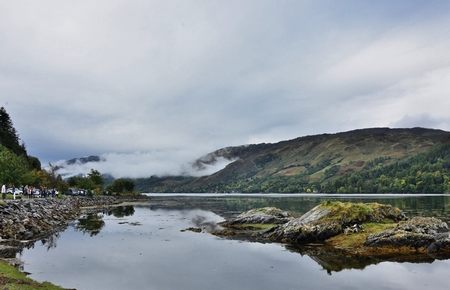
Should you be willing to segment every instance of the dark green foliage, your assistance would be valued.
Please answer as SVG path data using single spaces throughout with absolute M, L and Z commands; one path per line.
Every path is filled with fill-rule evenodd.
M 20 144 L 20 140 L 18 135 L 14 127 L 11 119 L 9 115 L 6 111 L 4 107 L 0 107 L 0 144 L 7 148 L 17 155 L 22 155 L 26 156 L 27 155 L 25 147 L 23 144 Z
M 325 170 L 324 177 L 326 179 L 330 178 L 334 176 L 339 172 L 340 167 L 339 165 L 335 165 L 329 168 L 330 169 Z
M 111 214 L 115 217 L 120 218 L 133 215 L 135 212 L 135 210 L 133 206 L 116 206 L 118 207 L 113 207 L 108 213 L 108 215 L 112 215 Z
M 120 194 L 125 193 L 132 193 L 134 190 L 135 185 L 133 180 L 132 179 L 124 178 L 121 178 L 114 180 L 113 184 L 108 189 L 114 193 Z
M 91 237 L 97 235 L 105 225 L 105 223 L 102 218 L 101 216 L 96 213 L 88 213 L 87 215 L 80 218 L 79 218 L 77 226 L 76 224 L 76 229 L 82 232 L 90 235 Z
M 11 151 L 5 147 L 0 145 L 0 184 L 16 185 L 17 187 L 23 180 L 25 175 L 28 171 L 28 165 L 26 160 L 23 156 L 19 156 L 15 154 Z
M 30 185 L 38 187 L 56 188 L 60 191 L 64 191 L 67 187 L 67 185 L 60 176 L 56 174 L 56 169 L 50 163 L 50 171 L 41 170 L 41 164 L 38 158 L 32 156 L 28 156 L 24 143 L 20 144 L 20 139 L 14 127 L 11 119 L 5 108 L 1 107 L 0 110 L 0 183 L 18 186 Z
M 345 192 L 354 193 L 358 192 L 367 193 L 387 193 L 391 192 L 398 193 L 438 193 L 449 192 L 450 188 L 450 145 L 448 144 L 433 149 L 428 152 L 404 160 L 398 161 L 390 165 L 383 165 L 383 162 L 373 162 L 367 165 L 364 170 L 340 177 L 323 185 L 321 190 L 325 192 Z
M 88 177 L 96 187 L 102 188 L 104 183 L 102 175 L 100 172 L 94 169 L 91 169 L 90 174 L 89 172 Z
M 28 163 L 30 167 L 30 169 L 41 170 L 41 164 L 40 160 L 36 157 L 32 156 L 28 156 L 27 159 Z
M 69 185 L 69 186 L 79 188 L 79 189 L 92 190 L 95 188 L 95 185 L 89 177 L 79 176 L 72 176 L 74 177 L 70 177 L 67 181 Z
M 75 187 L 81 189 L 88 190 L 89 195 L 93 193 L 97 194 L 101 194 L 103 191 L 103 185 L 104 183 L 103 178 L 100 172 L 96 170 L 92 169 L 91 169 L 90 173 L 85 176 L 80 176 L 82 175 L 70 177 L 67 181 L 67 182 L 71 187 Z

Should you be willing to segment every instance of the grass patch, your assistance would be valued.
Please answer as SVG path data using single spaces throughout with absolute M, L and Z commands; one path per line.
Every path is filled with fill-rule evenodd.
M 8 200 L 13 200 L 14 198 L 13 194 L 11 193 L 7 193 L 6 198 Z M 20 194 L 16 194 L 16 200 L 18 199 L 22 199 L 22 195 Z
M 333 237 L 327 240 L 326 242 L 331 245 L 338 248 L 354 248 L 363 247 L 366 240 L 369 235 L 381 232 L 395 227 L 397 223 L 366 223 L 362 225 L 363 227 L 362 231 L 357 233 L 341 234 Z
M 389 211 L 389 206 L 377 203 L 356 203 L 350 202 L 328 201 L 324 201 L 320 206 L 324 207 L 330 211 L 330 213 L 323 217 L 322 221 L 327 221 L 331 222 L 335 221 L 342 224 L 371 222 L 375 221 L 378 222 L 382 222 L 385 218 L 386 211 Z M 402 212 L 395 208 L 391 209 L 392 213 L 400 214 Z
M 63 290 L 65 289 L 47 282 L 39 283 L 29 278 L 23 273 L 14 267 L 6 263 L 7 262 L 0 261 L 0 285 L 1 289 L 16 290 L 33 290 L 37 289 L 44 290 Z

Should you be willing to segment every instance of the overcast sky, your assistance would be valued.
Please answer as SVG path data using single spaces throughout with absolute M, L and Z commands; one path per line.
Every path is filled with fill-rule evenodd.
M 402 127 L 422 126 L 450 130 L 450 1 L 361 1 L 285 1 L 213 0 L 170 1 L 108 0 L 44 1 L 0 0 L 0 105 L 5 106 L 12 116 L 15 124 L 30 153 L 39 157 L 45 162 L 94 154 L 114 157 L 114 166 L 126 168 L 115 175 L 146 176 L 171 172 L 191 159 L 224 146 L 263 142 L 272 142 L 310 134 L 379 126 Z

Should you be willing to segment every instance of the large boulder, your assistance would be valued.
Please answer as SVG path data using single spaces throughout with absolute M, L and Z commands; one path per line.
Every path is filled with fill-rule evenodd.
M 280 209 L 273 207 L 266 207 L 249 210 L 229 220 L 222 222 L 210 232 L 216 235 L 224 237 L 224 236 L 229 237 L 240 238 L 250 240 L 260 240 L 265 239 L 264 234 L 280 224 L 286 223 L 293 218 L 289 213 Z
M 405 221 L 399 222 L 397 226 L 393 229 L 388 230 L 368 236 L 365 245 L 373 247 L 384 247 L 388 246 L 397 247 L 410 247 L 418 249 L 420 248 L 432 251 L 440 250 L 449 246 L 450 246 L 449 232 L 448 225 L 444 222 L 436 218 L 428 217 L 415 217 Z
M 236 217 L 226 222 L 226 224 L 230 225 L 247 224 L 282 224 L 288 222 L 292 218 L 289 213 L 280 209 L 273 207 L 266 207 L 260 208 L 250 210 L 246 212 L 242 213 Z
M 399 209 L 389 205 L 374 203 L 361 203 L 339 202 L 327 201 L 315 207 L 299 218 L 293 219 L 286 223 L 275 228 L 266 235 L 269 239 L 288 243 L 301 244 L 312 242 L 322 242 L 329 238 L 342 233 L 348 227 L 369 222 L 384 222 L 388 221 L 393 222 L 401 221 L 406 219 L 404 213 Z

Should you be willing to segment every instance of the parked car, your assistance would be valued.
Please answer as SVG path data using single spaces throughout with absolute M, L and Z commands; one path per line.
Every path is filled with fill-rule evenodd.
M 41 197 L 41 193 L 39 189 L 35 189 L 32 193 L 34 197 Z
M 86 195 L 86 191 L 82 189 L 73 188 L 69 188 L 67 192 L 65 193 L 68 195 L 84 195 L 82 196 Z
M 15 193 L 16 195 L 20 195 L 24 193 L 23 192 L 21 189 L 17 188 L 15 188 Z M 13 194 L 13 190 L 14 192 L 13 188 L 8 188 L 7 191 L 7 193 Z

